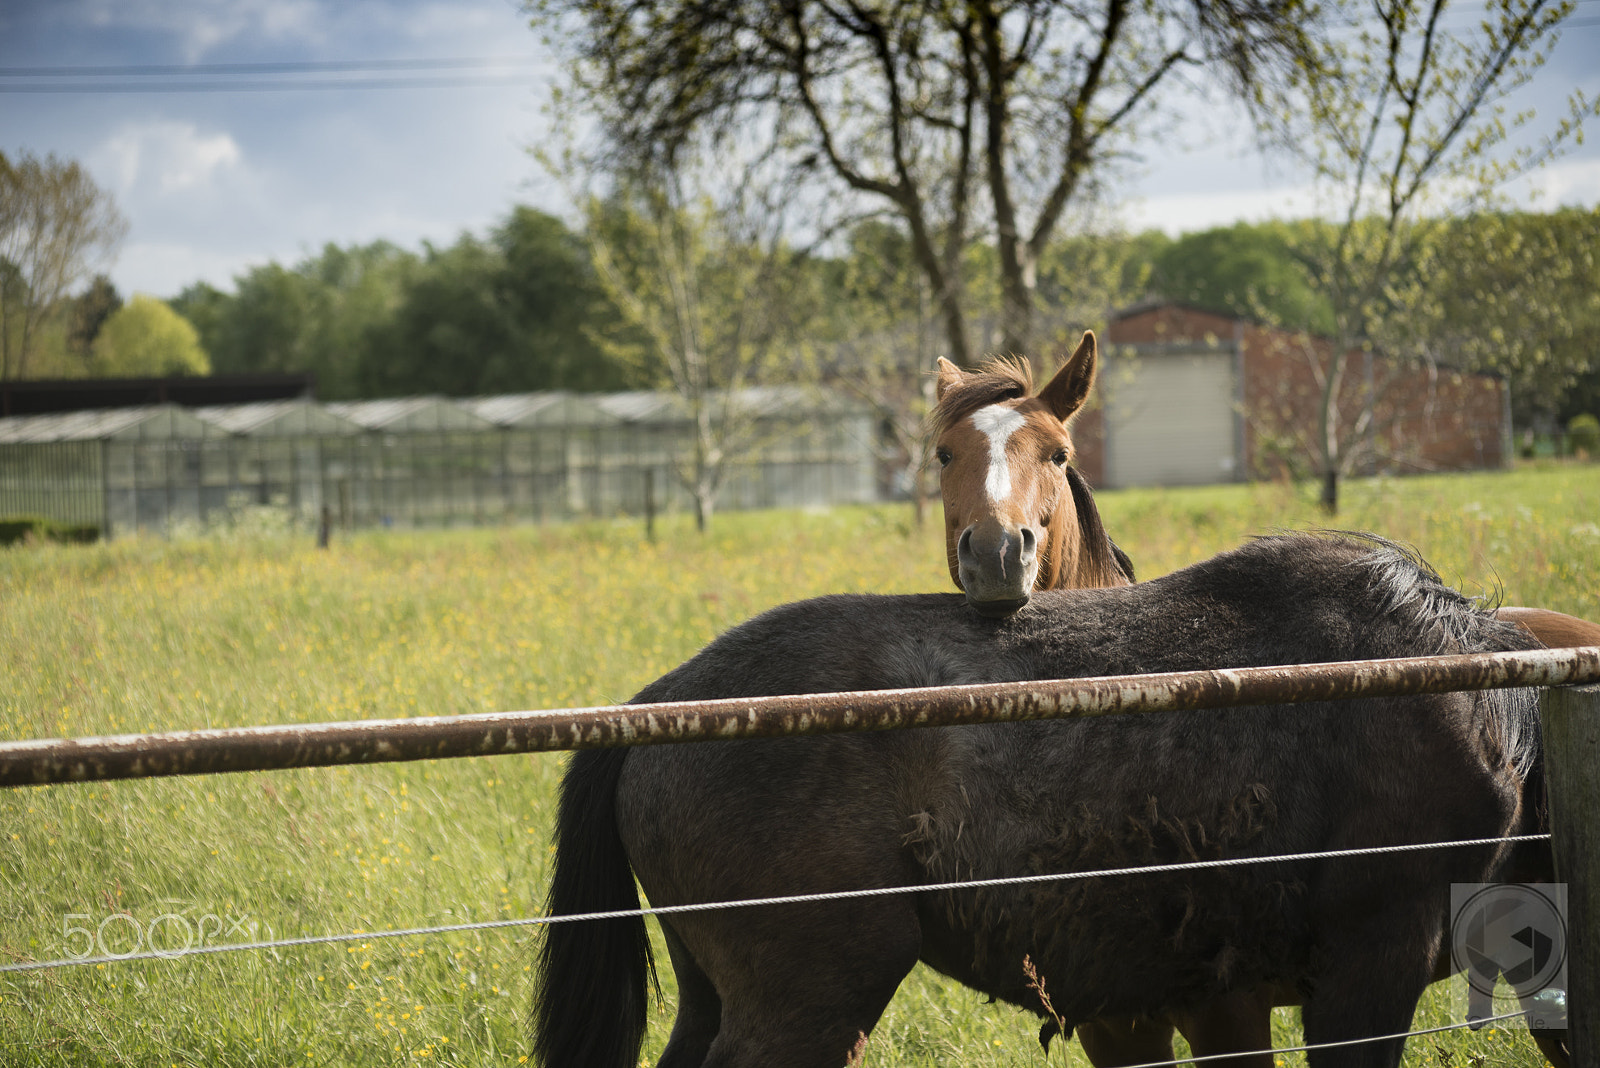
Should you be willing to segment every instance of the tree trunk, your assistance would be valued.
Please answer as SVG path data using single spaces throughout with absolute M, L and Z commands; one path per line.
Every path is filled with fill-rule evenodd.
M 940 301 L 945 321 L 947 343 L 950 347 L 950 359 L 959 366 L 970 367 L 972 361 L 960 295 L 956 294 L 940 295 Z
M 698 533 L 702 534 L 706 533 L 714 509 L 715 493 L 703 484 L 697 486 L 694 495 L 696 528 Z
M 915 465 L 910 474 L 910 479 L 914 526 L 919 531 L 925 527 L 928 505 L 931 495 L 929 489 L 926 466 L 920 462 Z
M 1325 377 L 1319 415 L 1321 444 L 1321 472 L 1323 481 L 1320 499 L 1321 508 L 1329 517 L 1338 513 L 1338 486 L 1343 455 L 1341 446 L 1339 398 L 1348 347 L 1341 343 L 1339 352 L 1334 355 Z
M 1015 263 L 1003 267 L 1002 326 L 1001 351 L 1006 354 L 1038 356 L 1038 352 L 1034 351 L 1033 322 L 1034 300 L 1034 271 L 1031 264 Z

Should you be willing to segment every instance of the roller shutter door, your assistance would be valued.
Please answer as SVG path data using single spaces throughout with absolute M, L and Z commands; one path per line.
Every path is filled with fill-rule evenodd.
M 1235 357 L 1231 349 L 1149 352 L 1129 346 L 1122 350 L 1132 354 L 1108 361 L 1100 380 L 1106 403 L 1106 479 L 1109 486 L 1174 485 L 1200 485 L 1234 481 L 1238 476 L 1238 424 L 1235 412 Z

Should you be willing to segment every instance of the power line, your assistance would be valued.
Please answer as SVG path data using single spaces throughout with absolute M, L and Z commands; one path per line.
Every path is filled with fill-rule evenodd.
M 0 67 L 0 77 L 72 77 L 264 74 L 335 73 L 378 71 L 432 71 L 539 65 L 548 62 L 544 57 L 528 56 L 468 57 L 319 61 L 299 61 L 170 65 L 151 64 Z
M 434 78 L 306 80 L 255 82 L 239 80 L 156 82 L 73 82 L 30 84 L 0 83 L 0 94 L 92 94 L 115 95 L 157 93 L 187 93 L 386 90 L 524 86 L 536 83 L 537 76 L 530 74 L 519 76 Z
M 190 64 L 55 65 L 0 67 L 0 94 L 109 94 L 147 93 L 388 90 L 516 86 L 530 83 L 537 72 L 509 73 L 507 69 L 544 67 L 549 60 L 536 55 L 500 56 Z M 440 75 L 444 77 L 373 77 L 373 75 Z M 308 78 L 303 75 L 348 75 L 352 77 Z M 449 72 L 477 72 L 452 76 Z

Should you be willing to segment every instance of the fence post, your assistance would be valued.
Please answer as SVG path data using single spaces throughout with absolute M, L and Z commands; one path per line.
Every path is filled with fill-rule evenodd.
M 1574 1065 L 1600 1065 L 1600 684 L 1546 689 L 1541 696 L 1541 712 L 1545 764 L 1556 878 L 1567 884 L 1568 984 L 1568 1045 Z
M 654 467 L 646 466 L 644 472 L 644 505 L 647 540 L 652 544 L 656 541 L 655 528 L 656 511 L 654 477 Z

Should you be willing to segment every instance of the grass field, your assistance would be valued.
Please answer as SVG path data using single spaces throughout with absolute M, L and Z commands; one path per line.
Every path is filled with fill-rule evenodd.
M 719 516 L 709 537 L 695 537 L 688 520 L 668 520 L 656 545 L 630 523 L 349 537 L 325 553 L 284 537 L 130 542 L 79 548 L 40 546 L 0 552 L 0 736 L 7 739 L 598 704 L 620 701 L 730 626 L 773 604 L 830 591 L 934 591 L 948 587 L 937 523 L 915 531 L 905 507 Z M 184 946 L 186 936 L 210 943 L 534 916 L 542 899 L 559 756 L 501 758 L 0 791 L 0 962 Z M 523 1063 L 533 934 L 529 927 L 0 975 L 0 1065 L 296 1066 Z M 1444 478 L 1349 483 L 1339 523 L 1413 543 L 1460 587 L 1600 619 L 1600 468 L 1587 466 Z M 1269 530 L 1325 525 L 1310 499 L 1288 486 L 1101 494 L 1107 526 L 1150 578 Z M 1039 1065 L 1036 1021 L 919 969 L 903 987 L 867 1051 L 868 1065 Z M 1500 1031 L 1413 1042 L 1408 1065 L 1541 1064 L 1526 1036 Z M 669 1002 L 657 1015 L 645 1054 L 658 1053 L 671 1019 Z M 1419 1021 L 1443 1021 L 1449 1006 L 1441 993 L 1426 1001 Z M 1281 1045 L 1299 1035 L 1294 1012 L 1278 1010 Z M 1050 1062 L 1086 1064 L 1075 1045 L 1056 1044 Z

